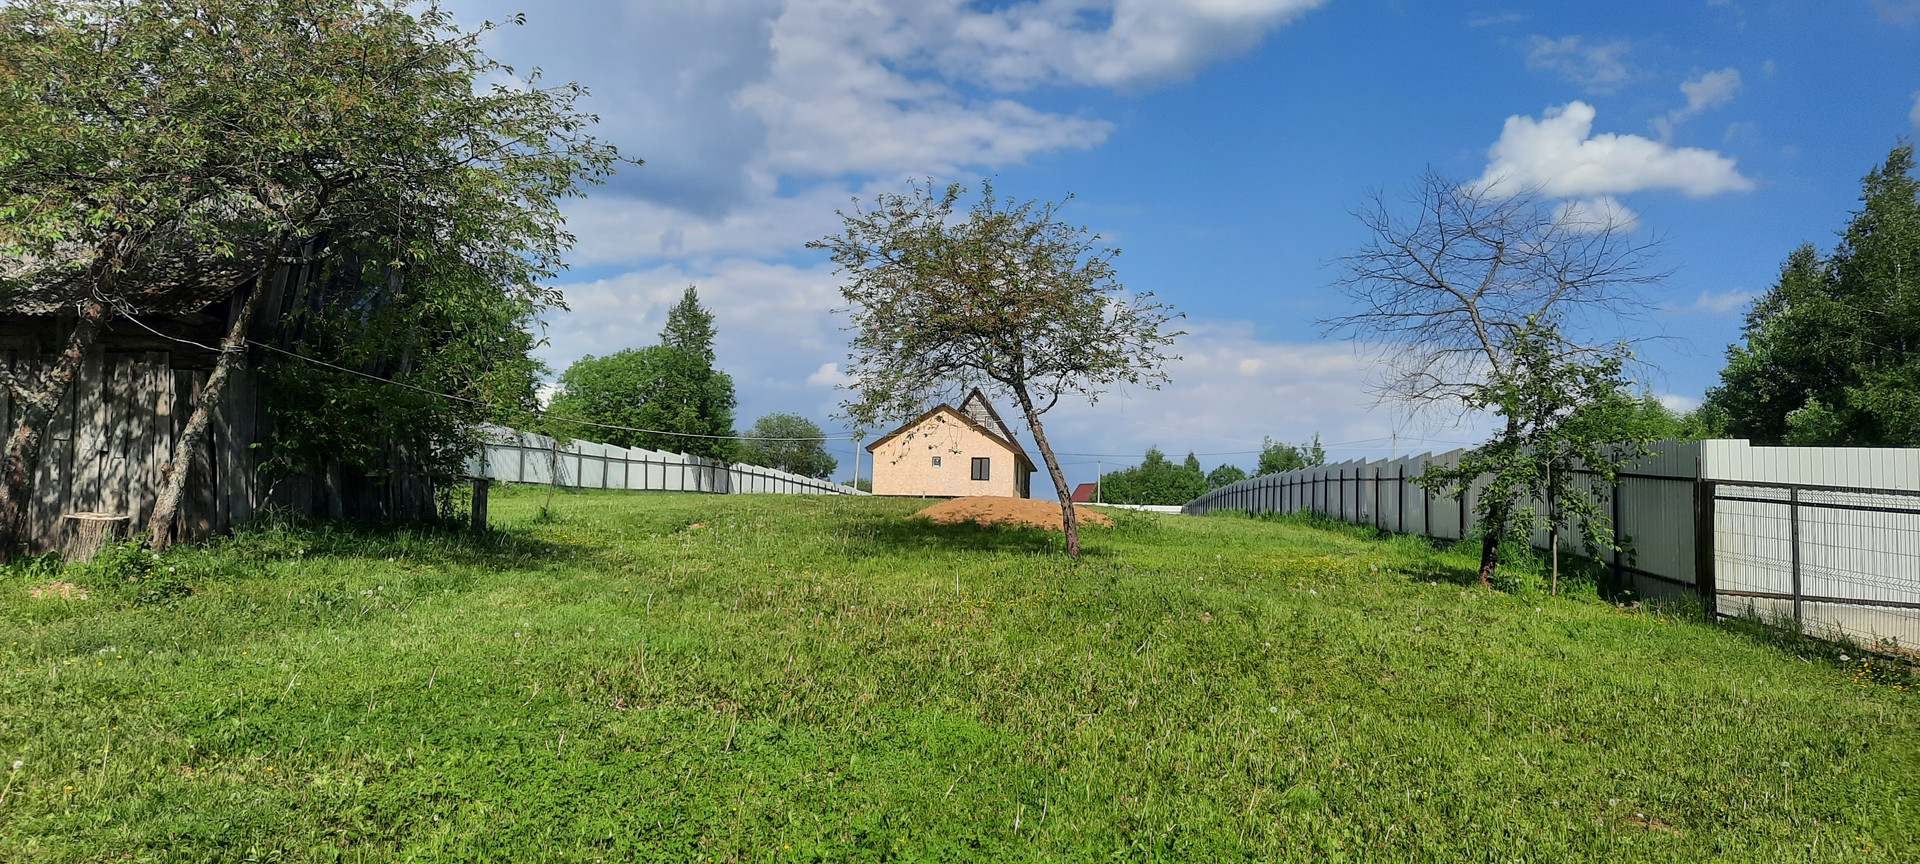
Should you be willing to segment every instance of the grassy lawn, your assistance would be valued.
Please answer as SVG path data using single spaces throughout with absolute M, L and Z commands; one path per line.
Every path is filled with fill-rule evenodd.
M 1076 565 L 1055 554 L 1057 535 L 909 522 L 918 501 L 563 492 L 554 521 L 537 521 L 538 492 L 497 496 L 498 540 L 476 547 L 453 535 L 282 528 L 170 553 L 130 583 L 127 563 L 51 570 L 17 562 L 0 585 L 0 769 L 20 759 L 0 794 L 0 861 L 1216 861 L 1920 861 L 1920 693 L 1859 663 L 1646 609 L 1469 587 L 1469 561 L 1405 538 L 1383 541 L 1296 523 L 1123 514 L 1115 527 L 1087 532 L 1088 555 Z M 27 591 L 58 577 L 92 588 L 87 600 L 31 599 Z

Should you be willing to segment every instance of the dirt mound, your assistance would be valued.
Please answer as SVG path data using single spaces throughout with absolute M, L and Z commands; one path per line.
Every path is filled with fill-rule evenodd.
M 1063 530 L 1061 508 L 1057 502 L 1006 497 L 974 496 L 952 499 L 926 508 L 914 514 L 914 518 L 924 517 L 939 523 L 973 522 L 984 525 L 1004 525 L 1037 527 L 1053 530 Z M 1085 507 L 1075 506 L 1077 517 L 1081 524 L 1111 525 L 1113 520 L 1109 516 Z

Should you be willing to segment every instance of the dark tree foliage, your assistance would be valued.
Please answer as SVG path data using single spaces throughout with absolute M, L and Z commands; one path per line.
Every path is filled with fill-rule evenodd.
M 679 349 L 709 365 L 715 362 L 714 344 L 716 333 L 713 314 L 700 305 L 696 286 L 689 285 L 678 302 L 670 309 L 661 334 L 661 344 Z
M 1783 264 L 1778 282 L 1748 311 L 1741 344 L 1730 346 L 1720 385 L 1708 392 L 1706 415 L 1723 420 L 1726 434 L 1765 444 L 1920 446 L 1920 180 L 1914 176 L 1914 147 L 1901 144 L 1863 180 L 1861 202 L 1833 252 L 1824 258 L 1809 244 L 1794 250 Z
M 797 414 L 777 413 L 761 416 L 738 444 L 735 457 L 738 462 L 769 467 L 814 478 L 828 478 L 838 465 L 837 459 L 826 451 L 822 430 L 816 423 Z
M 1109 503 L 1157 505 L 1182 505 L 1205 493 L 1210 488 L 1207 476 L 1201 471 L 1197 458 L 1191 454 L 1181 463 L 1172 462 L 1155 446 L 1146 451 L 1142 464 L 1104 474 L 1101 480 L 1101 499 Z
M 0 285 L 11 296 L 71 302 L 79 320 L 59 361 L 34 379 L 6 381 L 18 407 L 0 497 L 0 546 L 8 546 L 43 422 L 110 315 L 178 312 L 184 301 L 233 296 L 252 313 L 271 275 L 284 265 L 322 265 L 373 288 L 352 309 L 319 304 L 313 340 L 297 344 L 332 361 L 518 409 L 531 403 L 527 340 L 510 332 L 559 296 L 540 284 L 555 273 L 572 239 L 563 226 L 558 203 L 612 170 L 619 156 L 587 133 L 595 118 L 577 109 L 585 90 L 576 85 L 546 86 L 535 76 L 495 84 L 513 71 L 487 58 L 479 45 L 492 24 L 464 31 L 437 4 L 374 0 L 11 0 L 0 7 Z M 482 418 L 455 402 L 428 408 L 396 390 L 350 397 L 371 407 L 341 416 L 348 404 L 322 397 L 281 402 L 290 429 L 340 427 L 291 440 L 272 456 L 279 465 L 356 459 L 371 446 L 411 447 L 431 472 L 459 462 L 457 426 Z M 166 543 L 194 449 L 235 372 L 247 363 L 248 315 L 236 315 L 214 373 L 191 406 L 149 528 L 156 545 Z M 332 392 L 291 379 L 280 395 Z M 332 390 L 364 386 L 343 376 Z
M 562 393 L 553 400 L 549 414 L 560 419 L 555 428 L 571 436 L 623 446 L 682 453 L 724 460 L 734 459 L 733 423 L 736 398 L 731 377 L 714 367 L 714 321 L 712 313 L 699 304 L 696 289 L 690 285 L 668 315 L 657 345 L 599 357 L 588 355 L 571 365 L 560 377 Z M 603 426 L 564 423 L 566 419 L 589 421 Z
M 731 378 L 684 351 L 664 344 L 597 357 L 589 354 L 572 364 L 558 379 L 564 391 L 553 400 L 549 412 L 554 418 L 584 420 L 604 426 L 559 423 L 574 437 L 618 445 L 722 459 L 733 458 L 733 412 L 735 401 Z
M 1270 437 L 1264 437 L 1255 475 L 1260 476 L 1282 473 L 1307 467 L 1315 467 L 1326 464 L 1326 455 L 1317 432 L 1310 441 L 1296 446 L 1276 441 Z
M 1626 394 L 1627 381 L 1620 374 L 1628 356 L 1624 348 L 1597 351 L 1576 349 L 1564 342 L 1550 321 L 1522 329 L 1503 350 L 1510 359 L 1504 370 L 1475 389 L 1468 407 L 1492 411 L 1506 421 L 1492 440 L 1468 451 L 1454 468 L 1432 466 L 1417 480 L 1425 487 L 1461 498 L 1472 484 L 1484 482 L 1477 505 L 1480 523 L 1490 542 L 1526 541 L 1537 525 L 1547 526 L 1555 553 L 1561 527 L 1576 527 L 1590 552 L 1614 548 L 1608 519 L 1597 496 L 1579 493 L 1571 478 L 1575 469 L 1587 472 L 1593 489 L 1611 489 L 1620 461 L 1630 463 L 1647 452 L 1634 421 L 1645 405 Z M 1481 582 L 1488 583 L 1495 570 L 1483 562 Z
M 1206 475 L 1209 489 L 1217 489 L 1247 479 L 1249 475 L 1243 468 L 1229 464 L 1222 464 Z

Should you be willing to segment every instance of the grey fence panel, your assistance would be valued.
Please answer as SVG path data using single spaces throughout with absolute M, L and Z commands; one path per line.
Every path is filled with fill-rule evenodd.
M 553 484 L 569 487 L 658 491 L 696 491 L 723 494 L 753 493 L 774 494 L 868 494 L 840 484 L 758 466 L 733 465 L 700 457 L 580 441 L 559 445 L 548 437 L 497 427 L 487 429 L 482 450 L 469 464 L 470 473 L 506 482 Z

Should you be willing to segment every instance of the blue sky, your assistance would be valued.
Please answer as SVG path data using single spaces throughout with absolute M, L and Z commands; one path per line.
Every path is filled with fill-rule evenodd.
M 1475 441 L 1473 418 L 1407 417 L 1365 395 L 1371 363 L 1357 346 L 1323 338 L 1316 319 L 1343 311 L 1328 264 L 1367 239 L 1350 213 L 1373 190 L 1400 193 L 1428 166 L 1464 181 L 1495 175 L 1523 178 L 1569 200 L 1609 208 L 1661 243 L 1660 265 L 1675 272 L 1650 298 L 1657 308 L 1626 335 L 1666 337 L 1647 346 L 1648 387 L 1680 408 L 1694 404 L 1713 382 L 1749 299 L 1770 284 L 1787 252 L 1804 241 L 1828 248 L 1856 200 L 1859 179 L 1899 141 L 1920 134 L 1920 0 L 1834 0 L 1824 3 L 1717 0 L 1516 5 L 1336 0 L 1038 0 L 1016 3 L 777 0 L 696 3 L 457 0 L 451 6 L 467 22 L 526 10 L 529 22 L 493 36 L 488 50 L 509 63 L 589 85 L 605 136 L 645 162 L 567 209 L 580 242 L 562 282 L 574 311 L 549 316 L 545 357 L 557 370 L 582 355 L 650 344 L 678 291 L 695 283 L 718 314 L 720 363 L 737 377 L 742 426 L 768 411 L 802 412 L 834 431 L 843 348 L 832 267 L 803 244 L 828 232 L 851 195 L 897 190 L 912 176 L 974 183 L 989 175 L 1004 193 L 1026 198 L 1077 197 L 1066 213 L 1122 249 L 1120 277 L 1190 315 L 1171 384 L 1160 392 L 1123 392 L 1049 413 L 1049 436 L 1065 454 L 1139 454 L 1147 445 L 1249 466 L 1262 435 L 1297 441 L 1319 432 L 1337 458 L 1436 448 Z M 1068 456 L 1069 481 L 1092 480 L 1094 456 Z

